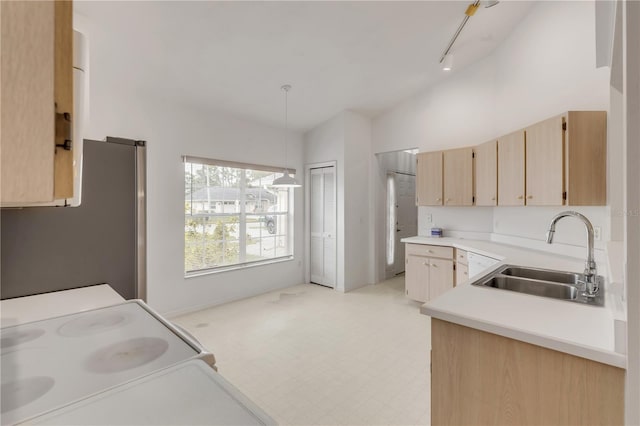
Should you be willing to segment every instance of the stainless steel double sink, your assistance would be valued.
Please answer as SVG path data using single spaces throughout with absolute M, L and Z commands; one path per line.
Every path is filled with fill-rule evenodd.
M 504 265 L 496 271 L 472 283 L 473 285 L 506 290 L 538 296 L 598 306 L 604 306 L 604 297 L 603 276 L 597 276 L 599 290 L 594 297 L 588 297 L 585 293 L 585 278 L 583 274 L 510 265 Z

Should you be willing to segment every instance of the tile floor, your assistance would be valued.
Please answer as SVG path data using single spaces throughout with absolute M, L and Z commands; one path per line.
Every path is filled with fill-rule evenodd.
M 260 406 L 281 425 L 372 425 L 377 424 L 416 425 L 430 424 L 430 375 L 429 371 L 430 327 L 429 318 L 419 313 L 419 304 L 404 298 L 404 277 L 400 276 L 376 285 L 370 285 L 346 294 L 316 285 L 300 285 L 178 317 L 173 320 L 194 334 L 216 357 L 220 373 Z

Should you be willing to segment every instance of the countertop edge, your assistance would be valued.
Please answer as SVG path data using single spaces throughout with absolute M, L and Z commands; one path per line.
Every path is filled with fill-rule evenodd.
M 627 360 L 625 355 L 600 349 L 582 345 L 574 342 L 569 342 L 540 335 L 529 331 L 516 329 L 491 322 L 486 322 L 473 318 L 466 317 L 458 313 L 454 313 L 436 309 L 425 305 L 421 305 L 420 312 L 431 317 L 464 326 L 531 344 L 553 350 L 609 365 L 622 369 L 626 369 Z

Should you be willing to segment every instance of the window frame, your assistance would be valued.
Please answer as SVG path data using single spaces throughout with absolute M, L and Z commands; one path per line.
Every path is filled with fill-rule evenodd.
M 209 166 L 239 169 L 245 171 L 241 176 L 238 188 L 240 192 L 239 199 L 239 212 L 225 213 L 223 206 L 231 202 L 223 199 L 222 212 L 216 212 L 218 203 L 206 213 L 198 214 L 189 214 L 185 209 L 184 218 L 185 222 L 183 236 L 183 272 L 185 278 L 195 277 L 205 275 L 242 269 L 293 260 L 295 255 L 294 234 L 294 212 L 295 192 L 291 188 L 287 188 L 286 202 L 287 210 L 257 212 L 247 212 L 247 191 L 248 187 L 246 170 L 261 172 L 270 172 L 276 175 L 282 175 L 285 168 L 247 163 L 183 155 L 182 157 L 185 188 L 183 194 L 186 209 L 187 196 L 186 187 L 186 164 L 188 163 L 205 167 Z M 239 246 L 238 261 L 239 262 L 191 270 L 187 270 L 186 222 L 189 217 L 238 217 L 238 241 Z M 276 238 L 285 238 L 289 254 L 254 260 L 247 260 L 247 217 L 268 216 L 284 216 L 286 221 L 286 232 L 282 234 L 276 234 L 264 236 L 260 234 L 260 245 L 265 238 L 274 237 L 274 248 L 276 248 Z M 295 175 L 296 169 L 288 168 L 290 174 Z M 193 200 L 191 204 L 193 209 Z

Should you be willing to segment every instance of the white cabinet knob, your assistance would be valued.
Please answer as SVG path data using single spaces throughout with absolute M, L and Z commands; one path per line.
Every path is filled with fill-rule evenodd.
M 437 268 L 439 267 L 435 264 L 431 264 L 432 267 Z

